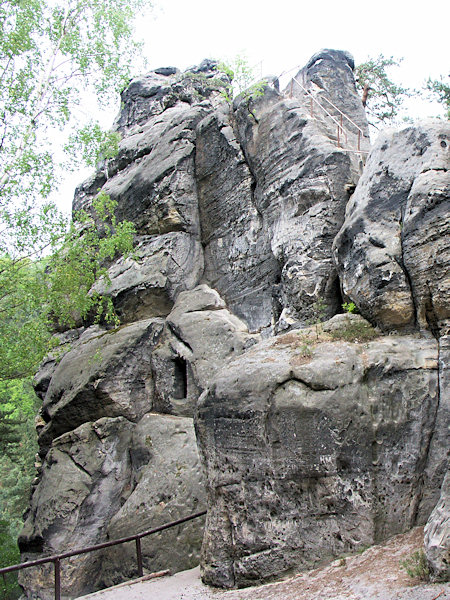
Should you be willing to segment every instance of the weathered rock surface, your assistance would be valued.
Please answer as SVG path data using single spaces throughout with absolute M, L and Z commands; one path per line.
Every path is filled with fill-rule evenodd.
M 449 122 L 434 120 L 398 131 L 388 130 L 379 136 L 369 157 L 363 175 L 347 208 L 346 220 L 334 243 L 334 254 L 344 295 L 350 297 L 369 320 L 386 330 L 430 329 L 435 333 L 447 333 L 450 305 L 450 281 L 448 276 L 450 265 L 450 205 L 449 201 L 450 177 L 448 170 L 449 161 L 450 127 Z
M 29 512 L 19 540 L 23 560 L 32 560 L 41 553 L 51 555 L 105 541 L 107 523 L 118 511 L 124 499 L 129 493 L 131 474 L 129 449 L 131 441 L 133 424 L 122 417 L 104 418 L 84 424 L 54 441 L 42 469 L 40 481 L 33 495 Z M 98 555 L 81 555 L 61 562 L 64 597 L 74 597 L 97 588 L 101 572 Z M 26 588 L 28 597 L 36 596 L 45 600 L 50 600 L 54 598 L 53 565 L 49 563 L 38 568 L 23 570 L 20 575 L 20 584 Z
M 61 334 L 61 354 L 47 359 L 35 381 L 43 406 L 38 426 L 42 464 L 21 541 L 24 558 L 34 558 L 144 530 L 208 506 L 203 552 L 204 580 L 219 586 L 243 585 L 314 564 L 426 522 L 438 501 L 447 466 L 448 372 L 448 277 L 446 124 L 433 122 L 386 135 L 376 146 L 361 177 L 361 150 L 367 150 L 367 121 L 355 89 L 351 56 L 342 51 L 324 50 L 314 56 L 283 95 L 275 78 L 267 78 L 259 95 L 243 94 L 230 106 L 220 94 L 229 81 L 211 60 L 182 73 L 169 66 L 132 81 L 122 96 L 123 107 L 115 125 L 122 137 L 118 156 L 102 165 L 96 174 L 77 189 L 73 208 L 89 210 L 99 187 L 118 202 L 117 217 L 132 220 L 136 227 L 136 258 L 118 259 L 109 264 L 110 286 L 98 282 L 97 290 L 110 295 L 123 325 L 116 329 L 89 324 Z M 62 575 L 67 594 L 83 593 L 134 575 L 134 551 L 126 547 L 68 561 Z M 197 521 L 143 542 L 145 569 L 188 569 L 198 561 L 203 522 Z M 23 575 L 26 597 L 51 595 L 52 570 L 43 568 L 38 575 Z M 353 300 L 363 316 L 339 314 L 343 300 Z M 194 415 L 207 482 L 202 477 L 193 426 Z M 351 119 L 342 131 L 338 107 Z M 392 328 L 405 335 L 382 336 Z
M 440 500 L 434 509 L 425 527 L 425 533 L 424 542 L 426 555 L 431 573 L 431 578 L 438 581 L 442 580 L 447 582 L 450 578 L 450 529 L 449 524 L 450 502 L 450 476 L 447 472 L 442 487 Z
M 205 279 L 222 294 L 235 314 L 246 320 L 252 332 L 272 326 L 277 309 L 274 296 L 274 288 L 280 279 L 280 268 L 271 248 L 270 239 L 264 227 L 263 218 L 255 203 L 254 194 L 255 182 L 232 126 L 229 110 L 220 110 L 206 118 L 198 125 L 196 152 L 196 173 L 198 184 L 199 209 L 202 226 L 202 240 L 205 256 Z
M 367 119 L 361 104 L 361 100 L 357 92 L 353 75 L 354 59 L 348 52 L 329 49 L 324 49 L 312 56 L 304 68 L 300 70 L 286 90 L 291 95 L 299 98 L 308 105 L 309 111 L 313 113 L 325 134 L 339 144 L 347 149 L 353 150 L 357 148 L 365 152 L 369 150 L 370 145 Z M 351 154 L 352 161 L 358 162 L 362 159 L 360 155 Z M 340 125 L 338 134 L 338 124 Z
M 434 418 L 438 401 L 438 350 L 435 340 L 404 336 L 381 338 L 364 344 L 339 341 L 314 344 L 314 338 L 305 342 L 304 333 L 293 332 L 259 344 L 221 370 L 199 404 L 197 431 L 206 464 L 209 508 L 204 546 L 203 577 L 209 583 L 227 587 L 240 586 L 296 568 L 311 566 L 329 558 L 376 542 L 415 526 L 422 493 L 421 477 L 434 427 Z
M 105 417 L 123 416 L 132 421 L 136 421 L 152 409 L 152 398 L 153 386 L 150 364 L 151 350 L 156 344 L 163 327 L 162 320 L 151 319 L 136 322 L 118 329 L 104 330 L 97 326 L 86 329 L 72 345 L 72 349 L 67 352 L 56 367 L 46 391 L 42 407 L 42 416 L 46 423 L 39 435 L 41 454 L 44 456 L 54 438 L 81 425 L 86 422 Z
M 132 471 L 132 490 L 125 502 L 112 518 L 107 527 L 108 539 L 116 539 L 142 532 L 166 523 L 168 513 L 173 521 L 205 509 L 205 493 L 201 466 L 197 450 L 192 419 L 165 415 L 147 414 L 135 427 L 131 441 L 130 456 Z M 199 559 L 202 539 L 203 519 L 141 539 L 145 571 L 152 572 L 169 569 L 173 572 L 179 571 L 181 565 L 197 566 Z M 133 544 L 111 548 L 102 552 L 100 573 L 102 586 L 109 586 L 136 575 L 136 550 Z
M 147 413 L 136 425 L 122 417 L 102 419 L 82 425 L 78 428 L 57 438 L 48 452 L 19 543 L 25 549 L 24 558 L 32 560 L 39 551 L 51 554 L 72 550 L 139 533 L 204 509 L 205 497 L 203 478 L 196 445 L 192 419 Z M 62 560 L 63 597 L 74 597 L 133 577 L 136 572 L 136 552 L 134 544 Z M 144 568 L 152 572 L 166 568 L 176 571 L 183 565 L 189 568 L 198 564 L 202 539 L 202 522 L 194 521 L 183 526 L 142 540 Z M 53 565 L 47 565 L 21 575 L 21 583 L 30 592 L 37 591 L 43 600 L 53 599 Z

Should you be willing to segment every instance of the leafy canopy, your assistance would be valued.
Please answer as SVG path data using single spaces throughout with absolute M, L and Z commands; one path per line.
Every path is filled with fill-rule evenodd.
M 357 88 L 362 94 L 368 116 L 369 124 L 377 129 L 386 124 L 393 121 L 397 117 L 405 99 L 413 95 L 414 91 L 393 82 L 390 78 L 390 71 L 392 67 L 398 67 L 403 59 L 386 58 L 381 54 L 377 57 L 368 59 L 367 61 L 356 66 L 355 71 L 355 77 Z
M 114 213 L 115 203 L 101 191 L 94 201 L 94 213 L 80 212 L 62 237 L 50 241 L 50 254 L 38 261 L 32 260 L 27 256 L 13 258 L 6 254 L 0 260 L 0 380 L 10 380 L 25 377 L 34 373 L 40 361 L 59 342 L 52 332 L 56 326 L 72 327 L 87 319 L 118 324 L 110 298 L 101 296 L 91 288 L 101 276 L 107 280 L 107 261 L 117 254 L 129 254 L 132 250 L 134 226 L 126 221 L 117 223 Z
M 242 95 L 245 100 L 250 100 L 264 94 L 265 81 L 257 81 L 257 76 L 255 72 L 255 68 L 250 65 L 247 58 L 241 55 L 236 55 L 234 59 L 229 62 L 221 61 L 216 68 L 227 75 L 231 83 L 222 94 L 229 103 L 237 95 Z
M 446 118 L 450 120 L 450 75 L 445 78 L 442 76 L 438 79 L 432 80 L 430 77 L 425 84 L 425 90 L 429 92 L 429 96 L 434 100 L 436 100 L 444 106 Z M 447 79 L 448 83 L 444 80 Z
M 5 211 L 6 202 L 22 200 L 30 207 L 31 201 L 47 197 L 55 184 L 55 158 L 52 150 L 56 130 L 72 131 L 76 139 L 81 137 L 77 127 L 81 114 L 78 110 L 87 93 L 91 92 L 101 103 L 106 104 L 111 100 L 111 95 L 119 92 L 129 80 L 132 63 L 136 67 L 139 45 L 132 40 L 132 16 L 146 4 L 145 0 L 0 0 L 0 207 Z M 95 130 L 95 123 L 83 123 L 84 144 L 97 146 L 105 141 Z
M 61 162 L 55 154 L 55 140 L 66 139 L 65 147 L 73 163 L 97 164 L 99 159 L 112 157 L 117 152 L 119 139 L 117 132 L 103 132 L 98 123 L 85 118 L 81 110 L 89 93 L 105 105 L 129 82 L 132 64 L 139 67 L 138 58 L 140 47 L 133 39 L 132 21 L 135 12 L 150 4 L 147 0 L 0 0 L 0 363 L 0 379 L 9 380 L 30 375 L 53 343 L 51 331 L 53 324 L 71 326 L 87 316 L 115 320 L 108 301 L 89 291 L 97 278 L 106 274 L 105 263 L 118 252 L 131 252 L 133 229 L 130 223 L 117 223 L 114 216 L 114 205 L 106 195 L 99 195 L 90 214 L 80 212 L 71 224 L 47 198 L 57 186 L 57 174 Z

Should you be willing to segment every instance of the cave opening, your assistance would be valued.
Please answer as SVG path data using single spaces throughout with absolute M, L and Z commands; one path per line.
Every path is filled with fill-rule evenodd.
M 173 392 L 173 397 L 176 399 L 182 399 L 187 397 L 188 380 L 187 373 L 187 361 L 178 355 L 174 360 L 174 369 Z

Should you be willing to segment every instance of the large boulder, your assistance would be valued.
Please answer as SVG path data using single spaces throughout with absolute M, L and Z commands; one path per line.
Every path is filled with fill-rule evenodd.
M 139 533 L 205 509 L 205 494 L 202 467 L 198 454 L 192 419 L 166 415 L 146 414 L 134 429 L 130 445 L 130 456 L 132 471 L 132 491 L 107 525 L 108 539 L 116 539 Z M 168 569 L 174 572 L 191 568 L 199 563 L 204 520 L 197 519 L 185 524 L 142 539 L 143 566 L 147 573 Z M 136 550 L 133 543 L 110 548 L 102 552 L 100 574 L 102 586 L 110 586 L 136 575 Z
M 160 319 L 150 319 L 133 323 L 117 329 L 105 330 L 97 326 L 90 327 L 81 333 L 54 369 L 44 397 L 41 411 L 44 425 L 39 432 L 40 454 L 45 455 L 49 448 L 53 439 L 89 421 L 94 421 L 102 417 L 110 417 L 123 416 L 129 420 L 136 421 L 152 408 L 153 384 L 150 364 L 151 350 L 155 345 L 164 325 Z
M 131 490 L 130 446 L 133 424 L 123 417 L 111 418 L 102 418 L 95 422 L 86 423 L 55 440 L 43 466 L 39 483 L 32 497 L 31 504 L 19 541 L 23 561 L 42 558 L 42 554 L 51 555 L 100 543 L 106 539 L 106 527 L 109 521 L 117 512 Z M 97 588 L 101 574 L 99 556 L 85 554 L 61 561 L 62 593 L 64 597 L 75 597 Z M 27 597 L 37 597 L 43 600 L 52 600 L 54 596 L 53 564 L 49 563 L 36 568 L 23 570 L 18 581 L 26 589 Z
M 399 130 L 388 130 L 379 136 L 369 156 L 364 172 L 348 205 L 345 222 L 334 241 L 334 255 L 344 295 L 353 301 L 365 317 L 385 330 L 429 329 L 436 335 L 447 332 L 450 313 L 450 285 L 448 275 L 450 263 L 449 161 L 450 125 L 446 121 L 431 120 Z
M 434 427 L 434 418 L 439 398 L 437 345 L 435 340 L 393 336 L 360 343 L 371 329 L 360 318 L 329 328 L 331 333 L 296 331 L 259 343 L 240 357 L 224 366 L 201 397 L 196 425 L 207 474 L 208 513 L 203 552 L 203 579 L 210 584 L 226 587 L 242 586 L 295 569 L 309 567 L 336 556 L 377 542 L 394 534 L 406 531 L 415 525 L 423 490 L 422 473 Z

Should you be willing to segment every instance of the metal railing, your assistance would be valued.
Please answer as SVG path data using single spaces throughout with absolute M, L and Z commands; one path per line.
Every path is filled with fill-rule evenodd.
M 141 533 L 110 541 L 76 550 L 74 550 L 40 559 L 6 567 L 0 569 L 0 574 L 4 578 L 7 573 L 17 571 L 52 562 L 54 565 L 54 580 L 55 600 L 60 600 L 61 596 L 61 560 L 67 558 L 86 553 L 133 541 L 136 543 L 137 564 L 139 577 L 143 577 L 143 564 L 141 544 L 141 539 L 145 537 L 162 531 L 200 517 L 206 515 L 207 511 L 206 510 L 190 515 L 181 519 L 156 527 Z
M 290 95 L 292 98 L 294 82 L 298 85 L 310 101 L 310 111 L 311 117 L 314 117 L 314 103 L 330 118 L 337 128 L 337 146 L 344 149 L 341 144 L 342 136 L 345 140 L 345 143 L 348 144 L 349 133 L 345 128 L 343 124 L 344 120 L 345 119 L 355 127 L 357 131 L 357 150 L 351 149 L 346 150 L 362 154 L 368 154 L 368 152 L 361 149 L 361 143 L 364 133 L 360 127 L 342 111 L 331 102 L 328 98 L 324 97 L 322 99 L 329 103 L 339 114 L 339 121 L 321 104 L 317 98 L 300 83 L 296 77 L 291 78 Z
M 339 114 L 339 121 L 320 103 L 316 97 L 301 84 L 294 75 L 290 81 L 290 98 L 293 94 L 293 88 L 294 82 L 301 88 L 305 95 L 309 97 L 310 101 L 310 114 L 314 119 L 314 111 L 313 106 L 315 104 L 330 118 L 337 128 L 337 147 L 349 152 L 353 152 L 362 155 L 366 155 L 370 152 L 361 149 L 361 144 L 362 140 L 365 136 L 364 131 L 347 115 L 325 96 L 321 98 L 333 107 Z M 348 144 L 349 133 L 343 125 L 344 119 L 356 128 L 357 132 L 357 138 L 356 149 L 348 148 L 344 148 L 341 143 L 342 136 L 345 140 L 345 143 Z M 284 71 L 277 77 L 278 79 L 294 71 L 298 71 L 302 68 L 299 66 Z M 262 77 L 262 61 L 253 67 L 253 71 L 258 66 L 261 71 L 261 79 Z M 252 84 L 257 82 L 258 78 L 254 77 Z

